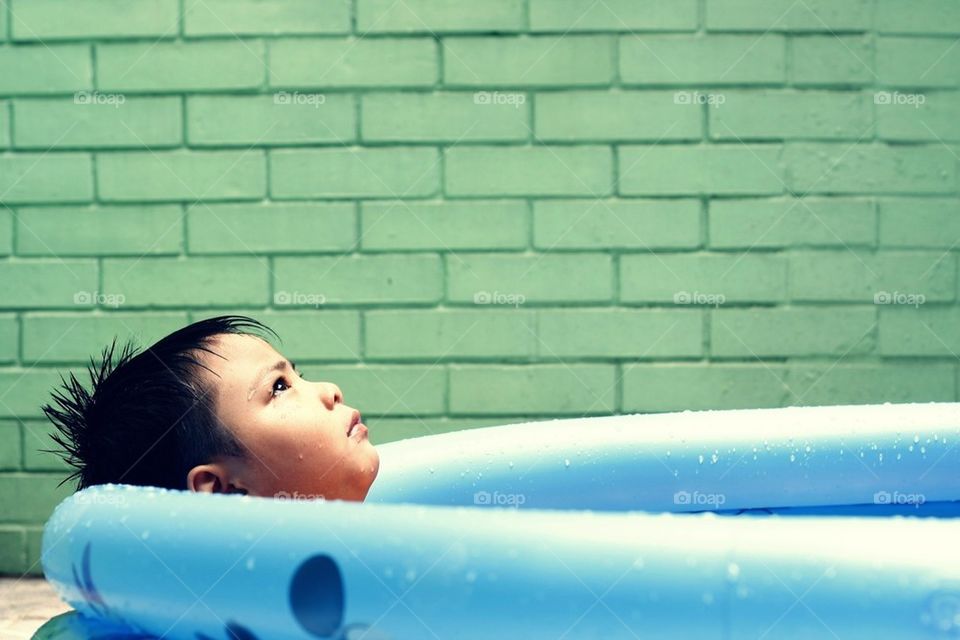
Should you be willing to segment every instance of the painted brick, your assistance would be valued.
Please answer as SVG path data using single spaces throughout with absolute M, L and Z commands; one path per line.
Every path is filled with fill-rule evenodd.
M 49 437 L 54 431 L 53 425 L 47 420 L 26 420 L 21 423 L 22 428 L 24 451 L 24 469 L 28 471 L 71 471 L 72 469 L 61 457 L 48 451 L 60 450 L 59 446 L 54 443 Z
M 270 63 L 268 83 L 274 87 L 368 87 L 433 86 L 438 76 L 437 46 L 431 38 L 394 39 L 390 38 L 345 38 L 338 39 L 307 40 L 301 39 L 272 41 L 269 46 Z
M 574 302 L 609 302 L 613 297 L 613 269 L 610 255 L 582 253 L 574 254 L 510 255 L 506 254 L 462 254 L 447 261 L 447 296 L 450 301 L 495 306 L 514 306 L 529 303 Z
M 109 95 L 85 94 L 83 96 L 70 98 L 18 100 L 14 102 L 14 143 L 19 148 L 55 148 L 154 147 L 175 146 L 182 142 L 182 128 L 179 97 L 148 98 L 138 97 L 123 98 L 123 102 L 96 102 L 96 100 L 113 100 Z
M 67 484 L 57 487 L 62 478 L 62 474 L 16 473 L 5 473 L 0 476 L 0 523 L 43 523 L 48 519 L 56 505 L 73 493 L 74 489 Z
M 703 355 L 703 314 L 700 310 L 590 309 L 586 310 L 544 310 L 539 312 L 539 355 L 543 358 L 631 358 L 635 359 L 698 358 Z
M 320 2 L 309 0 L 272 0 L 268 3 L 257 0 L 205 0 L 201 2 L 185 4 L 184 31 L 187 36 L 226 35 L 230 36 L 247 35 L 309 34 L 346 33 L 350 31 L 350 0 L 335 0 Z
M 871 145 L 792 143 L 785 146 L 784 158 L 791 190 L 805 194 L 812 193 L 849 194 L 855 193 L 876 194 L 921 193 L 937 194 L 955 192 L 957 183 L 957 167 L 956 158 L 951 150 L 941 146 L 919 147 Z
M 464 3 L 457 0 L 405 0 L 401 3 L 390 0 L 357 0 L 357 30 L 363 34 L 390 32 L 408 33 L 423 32 L 430 33 L 488 31 L 508 32 L 521 30 L 524 25 L 524 4 L 522 0 L 486 0 L 482 3 Z
M 143 37 L 160 38 L 177 36 L 179 28 L 179 9 L 177 0 L 140 0 L 134 3 L 123 0 L 75 0 L 65 3 L 54 0 L 11 0 L 13 39 L 18 40 L 94 39 Z
M 229 199 L 261 199 L 266 193 L 266 164 L 263 152 L 253 150 L 233 151 L 197 151 L 177 150 L 164 152 L 139 152 L 100 154 L 97 159 L 98 191 L 102 199 L 110 201 L 191 201 Z
M 284 92 L 275 92 L 270 95 L 244 96 L 239 95 L 217 96 L 190 96 L 187 100 L 187 138 L 192 146 L 246 146 L 301 145 L 316 143 L 350 142 L 356 140 L 356 122 L 354 99 L 346 95 L 305 94 Z
M 750 31 L 820 31 L 831 32 L 869 29 L 872 23 L 872 0 L 805 0 L 801 3 L 790 0 L 711 0 L 706 3 L 706 27 L 711 30 Z
M 879 233 L 881 246 L 904 248 L 928 248 L 953 249 L 960 235 L 960 201 L 952 199 L 897 198 L 895 199 L 881 199 L 879 203 Z
M 534 203 L 534 246 L 543 250 L 620 248 L 629 249 L 653 249 L 694 248 L 700 245 L 701 227 L 700 203 L 692 199 L 664 200 L 605 200 L 584 199 L 539 201 Z
M 377 419 L 376 428 L 371 430 L 369 434 L 370 441 L 375 445 L 411 438 L 450 432 L 465 429 L 500 425 L 512 422 L 523 422 L 523 417 L 515 420 L 497 418 L 459 418 L 452 420 L 441 418 L 389 418 Z
M 613 78 L 613 40 L 606 36 L 568 35 L 564 36 L 500 37 L 453 37 L 444 39 L 442 51 L 444 59 L 443 80 L 447 86 L 496 87 L 592 86 L 609 84 Z
M 952 0 L 914 0 L 907 2 L 900 0 L 876 0 L 876 27 L 878 31 L 896 33 L 939 33 L 952 34 L 957 32 L 960 21 L 960 6 Z
M 473 147 L 461 146 L 446 149 L 445 154 L 446 191 L 448 195 L 459 196 L 479 195 L 498 196 L 538 195 L 543 196 L 601 196 L 611 194 L 612 156 L 608 148 L 596 146 L 559 147 Z
M 9 147 L 11 143 L 11 121 L 10 112 L 12 108 L 7 101 L 0 101 L 0 150 Z
M 119 206 L 70 207 L 26 207 L 17 209 L 17 254 L 36 256 L 76 256 L 177 254 L 182 246 L 181 212 L 178 206 L 167 205 L 153 206 L 139 205 L 135 207 Z
M 341 388 L 345 402 L 361 411 L 364 416 L 364 422 L 375 432 L 378 422 L 368 420 L 368 416 L 416 416 L 439 415 L 444 413 L 447 388 L 447 374 L 444 367 L 419 365 L 363 365 L 357 366 L 339 365 L 323 366 L 315 367 L 309 366 L 300 367 L 310 380 L 324 380 L 333 382 Z
M 10 209 L 0 208 L 0 255 L 6 255 L 12 253 L 13 249 L 13 233 L 14 223 L 12 211 Z
M 530 412 L 546 415 L 596 415 L 609 414 L 615 410 L 616 371 L 613 365 L 563 365 L 518 366 L 468 365 L 450 367 L 450 410 L 451 414 L 480 415 L 524 414 Z
M 274 266 L 274 300 L 297 302 L 298 296 L 315 296 L 327 304 L 437 303 L 442 294 L 442 264 L 436 255 L 407 256 L 399 254 L 377 256 L 359 256 L 276 258 Z
M 23 528 L 19 526 L 5 526 L 0 528 L 0 573 L 21 576 L 27 567 L 25 548 L 25 536 Z M 0 28 L 3 28 L 3 20 L 0 18 Z
M 190 206 L 187 211 L 187 235 L 189 239 L 189 252 L 195 254 L 238 253 L 300 253 L 349 251 L 356 244 L 356 217 L 354 205 L 347 203 L 293 203 L 207 204 Z
M 785 186 L 780 159 L 782 148 L 778 145 L 752 145 L 731 144 L 708 146 L 674 146 L 668 145 L 646 146 L 624 146 L 620 148 L 619 175 L 620 193 L 632 195 L 677 195 L 700 194 L 737 195 L 769 195 L 783 193 Z
M 817 365 L 797 365 L 790 368 L 787 381 L 795 397 L 791 404 L 810 405 L 899 403 L 943 401 L 953 402 L 955 398 L 955 371 L 953 365 L 915 364 L 883 364 L 833 365 L 829 362 Z
M 761 84 L 779 84 L 785 80 L 785 39 L 780 35 L 765 34 L 761 36 L 713 35 L 657 35 L 653 36 L 635 35 L 623 36 L 620 40 L 620 74 L 624 83 L 650 85 L 704 84 L 711 85 Z
M 131 313 L 122 312 L 103 315 L 91 315 L 87 313 L 27 313 L 23 319 L 23 359 L 25 364 L 86 363 L 90 357 L 99 357 L 103 349 L 116 337 L 119 345 L 131 339 L 144 347 L 151 345 L 164 336 L 187 324 L 187 315 L 181 312 L 149 313 Z
M 521 249 L 526 247 L 529 223 L 526 203 L 518 200 L 441 202 L 410 202 L 399 201 L 369 202 L 362 204 L 362 220 L 361 241 L 364 251 L 441 250 L 451 251 L 477 249 Z
M 23 449 L 19 423 L 15 421 L 0 421 L 0 457 L 0 471 L 15 471 L 21 469 L 21 464 Z
M 651 412 L 722 409 L 765 408 L 786 405 L 791 394 L 784 383 L 785 373 L 781 365 L 756 363 L 746 364 L 631 364 L 623 368 L 623 412 Z
M 954 359 L 960 350 L 960 310 L 954 307 L 919 306 L 906 304 L 899 304 L 880 308 L 878 349 L 881 356 L 928 356 Z
M 243 41 L 232 39 L 204 42 L 174 42 L 116 43 L 97 45 L 97 86 L 104 91 L 154 92 L 165 91 L 205 91 L 221 89 L 245 89 L 260 87 L 265 79 L 264 45 L 256 41 Z
M 43 418 L 42 405 L 50 401 L 50 394 L 53 389 L 60 386 L 60 375 L 67 377 L 71 371 L 64 369 L 55 369 L 34 368 L 26 369 L 0 369 L 0 418 Z M 74 371 L 79 378 L 82 372 Z
M 502 94 L 509 97 L 500 102 L 490 92 L 447 92 L 443 93 L 377 93 L 363 96 L 361 106 L 362 135 L 364 140 L 376 142 L 418 142 L 507 141 L 528 139 L 531 131 L 525 94 Z
M 88 154 L 76 153 L 31 153 L 12 156 L 0 156 L 0 203 L 79 202 L 87 202 L 93 198 L 92 160 Z
M 877 319 L 876 309 L 871 306 L 850 308 L 814 307 L 810 308 L 789 308 L 717 309 L 711 312 L 710 353 L 715 357 L 749 358 L 823 356 L 841 357 L 868 354 L 874 351 Z
M 432 363 L 440 359 L 511 359 L 532 357 L 537 351 L 536 323 L 532 312 L 513 308 L 504 309 L 467 311 L 456 310 L 428 311 L 385 310 L 366 312 L 365 331 L 366 357 L 372 360 L 427 360 Z
M 91 308 L 92 294 L 97 290 L 97 265 L 95 260 L 56 259 L 52 260 L 20 260 L 13 262 L 0 262 L 0 282 L 4 282 L 4 292 L 0 300 L 0 307 L 7 308 Z
M 874 246 L 876 242 L 876 217 L 872 200 L 868 199 L 808 197 L 804 198 L 748 199 L 712 200 L 709 205 L 709 245 L 714 248 L 730 249 L 777 248 L 803 246 L 818 246 L 844 248 L 850 246 Z
M 435 149 L 406 147 L 383 148 L 287 150 L 270 152 L 271 196 L 280 199 L 371 197 L 376 198 L 395 198 L 433 195 L 439 187 L 439 158 Z
M 0 316 L 0 362 L 13 362 L 17 360 L 18 356 L 19 334 L 18 322 L 16 316 L 12 314 L 4 314 Z
M 896 37 L 879 37 L 876 44 L 877 73 L 881 84 L 892 87 L 957 87 L 960 83 L 960 49 L 953 46 L 955 39 Z
M 697 140 L 703 136 L 702 110 L 699 105 L 678 103 L 682 98 L 678 92 L 668 91 L 579 91 L 542 93 L 535 96 L 536 138 L 547 141 L 568 141 L 589 140 L 617 142 L 635 140 L 646 140 L 656 142 L 664 140 Z
M 874 100 L 886 102 L 876 104 L 877 133 L 881 139 L 899 141 L 927 141 L 932 142 L 960 140 L 960 120 L 957 116 L 960 112 L 960 92 L 928 92 L 919 94 L 894 92 L 878 92 Z
M 878 254 L 855 253 L 851 251 L 842 253 L 820 252 L 804 252 L 790 256 L 790 290 L 792 299 L 800 301 L 843 301 L 870 304 L 879 295 L 879 303 L 884 305 L 884 293 L 892 298 L 893 294 L 921 294 L 929 301 L 951 301 L 955 299 L 956 283 L 956 266 L 954 256 L 937 251 L 927 253 L 919 252 L 890 252 Z
M 725 255 L 671 255 L 639 254 L 622 257 L 620 263 L 621 302 L 667 302 L 694 306 L 704 296 L 724 296 L 715 300 L 722 303 L 741 302 L 774 302 L 784 300 L 786 285 L 786 263 L 780 256 L 757 254 Z
M 361 342 L 361 317 L 358 311 L 325 309 L 321 312 L 312 309 L 307 311 L 287 310 L 256 311 L 255 317 L 278 333 L 281 339 L 277 349 L 287 357 L 298 363 L 300 369 L 306 367 L 305 361 L 336 362 L 348 362 L 357 361 L 362 353 Z M 224 311 L 218 310 L 202 314 L 202 318 L 219 315 Z M 327 376 L 322 368 L 317 375 Z
M 723 103 L 707 110 L 711 138 L 719 140 L 818 139 L 846 139 L 859 140 L 872 134 L 873 125 L 872 108 L 867 95 L 859 92 L 777 90 L 773 91 L 723 91 Z
M 105 292 L 124 296 L 123 307 L 194 307 L 208 305 L 265 305 L 269 299 L 268 265 L 266 259 L 239 257 L 193 258 L 189 260 L 162 257 L 135 259 L 120 258 L 103 260 L 103 288 Z
M 791 40 L 792 52 L 790 75 L 792 81 L 799 85 L 815 85 L 819 86 L 840 85 L 856 86 L 872 84 L 878 79 L 874 67 L 871 40 L 863 36 L 847 36 L 825 35 L 797 37 Z
M 0 94 L 40 94 L 67 93 L 92 89 L 93 77 L 90 46 L 81 44 L 73 45 L 53 45 L 38 44 L 34 45 L 0 48 L 0 69 L 5 70 L 0 75 Z
M 582 31 L 657 31 L 661 30 L 692 31 L 698 27 L 698 12 L 696 0 L 605 0 L 599 3 L 588 0 L 530 0 L 530 27 L 532 31 L 556 31 L 564 33 Z

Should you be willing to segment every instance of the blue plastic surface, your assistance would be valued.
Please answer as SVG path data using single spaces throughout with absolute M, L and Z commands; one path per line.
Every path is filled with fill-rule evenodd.
M 960 520 L 956 519 L 960 488 L 960 404 L 928 404 L 712 412 L 600 418 L 492 427 L 380 445 L 381 472 L 365 504 L 208 495 L 122 486 L 95 487 L 64 500 L 46 525 L 43 542 L 43 569 L 65 600 L 98 623 L 81 618 L 91 637 L 136 633 L 173 639 L 396 638 L 798 638 L 960 638 Z M 641 510 L 689 512 L 709 509 L 727 513 L 804 515 L 796 518 L 645 513 Z M 906 519 L 893 513 L 937 516 Z

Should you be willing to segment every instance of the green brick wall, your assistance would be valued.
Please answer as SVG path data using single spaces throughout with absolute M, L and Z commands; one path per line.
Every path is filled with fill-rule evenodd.
M 229 311 L 254 314 L 281 332 L 284 350 L 312 376 L 336 381 L 369 418 L 375 441 L 520 420 L 632 412 L 825 404 L 957 400 L 960 341 L 957 260 L 960 236 L 960 3 L 951 0 L 318 0 L 6 0 L 0 11 L 0 573 L 36 572 L 40 525 L 68 489 L 55 487 L 65 469 L 42 449 L 48 433 L 40 408 L 62 371 L 77 370 L 115 334 L 149 343 L 193 319 Z

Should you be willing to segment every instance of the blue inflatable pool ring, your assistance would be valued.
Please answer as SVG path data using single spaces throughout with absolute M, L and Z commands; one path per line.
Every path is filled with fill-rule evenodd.
M 348 638 L 758 638 L 763 637 L 960 638 L 960 404 L 923 404 L 706 412 L 562 420 L 476 429 L 382 444 L 380 474 L 365 503 L 211 495 L 119 485 L 98 486 L 79 492 L 59 505 L 43 530 L 43 572 L 77 613 L 53 619 L 37 634 L 44 639 L 157 637 L 196 640 Z

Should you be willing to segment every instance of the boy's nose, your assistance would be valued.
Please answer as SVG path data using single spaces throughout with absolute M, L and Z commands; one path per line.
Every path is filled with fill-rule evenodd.
M 341 389 L 335 384 L 327 382 L 320 382 L 320 396 L 323 403 L 328 410 L 332 410 L 336 405 L 343 402 L 343 395 Z

